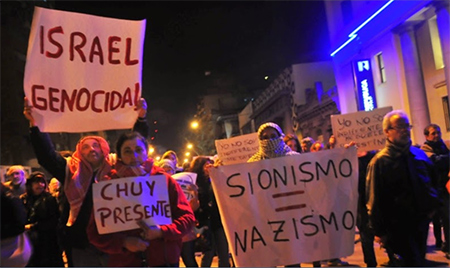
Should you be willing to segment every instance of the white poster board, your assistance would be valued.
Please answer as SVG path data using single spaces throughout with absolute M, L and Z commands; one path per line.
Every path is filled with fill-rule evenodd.
M 135 107 L 141 96 L 142 82 L 143 46 L 144 42 L 146 21 L 130 21 L 48 9 L 35 7 L 29 39 L 24 79 L 24 92 L 33 108 L 33 113 L 37 126 L 44 132 L 80 132 L 97 131 L 113 129 L 131 129 L 138 115 Z
M 218 155 L 224 165 L 243 163 L 247 162 L 247 160 L 257 152 L 259 148 L 257 133 L 251 133 L 244 135 L 238 136 L 227 139 L 215 140 L 215 144 Z
M 296 263 L 309 262 L 353 255 L 358 193 L 358 163 L 355 146 L 348 149 L 339 149 L 289 156 L 249 163 L 211 168 L 210 172 L 214 191 L 219 207 L 229 246 L 237 267 L 263 267 L 282 266 Z
M 385 141 L 386 137 L 383 130 L 382 125 L 383 118 L 388 112 L 392 111 L 392 107 L 384 107 L 368 111 L 363 111 L 339 115 L 331 115 L 331 122 L 333 131 L 336 141 L 336 148 L 340 148 L 352 141 L 355 141 L 359 151 L 368 151 L 381 149 L 385 147 Z
M 93 206 L 96 224 L 99 234 L 111 233 L 140 228 L 135 221 L 143 220 L 150 226 L 162 224 L 171 224 L 171 211 L 166 177 L 163 175 L 156 175 L 154 176 L 149 176 L 122 178 L 103 181 L 93 184 Z
M 193 190 L 191 188 L 192 185 L 196 185 L 196 183 L 197 173 L 189 172 L 182 172 L 174 174 L 172 176 L 177 182 L 180 186 L 186 197 L 189 202 L 194 196 Z

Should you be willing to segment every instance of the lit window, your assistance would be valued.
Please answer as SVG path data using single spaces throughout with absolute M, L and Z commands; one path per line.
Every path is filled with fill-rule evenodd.
M 438 30 L 437 26 L 436 17 L 435 15 L 434 17 L 430 19 L 428 24 L 429 26 L 430 33 L 430 37 L 431 41 L 433 54 L 435 65 L 436 70 L 438 70 L 444 68 L 443 54 L 442 51 L 440 39 Z
M 378 53 L 380 54 L 376 55 L 377 62 L 379 73 L 380 81 L 381 83 L 385 83 L 386 81 L 386 75 L 384 62 L 383 58 L 382 53 Z

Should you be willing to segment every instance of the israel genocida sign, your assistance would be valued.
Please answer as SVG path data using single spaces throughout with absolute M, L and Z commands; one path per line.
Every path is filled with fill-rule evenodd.
M 358 110 L 369 111 L 373 110 L 373 109 L 377 108 L 373 79 L 372 72 L 370 64 L 370 59 L 363 59 L 354 62 L 354 72 L 355 80 L 357 87 Z

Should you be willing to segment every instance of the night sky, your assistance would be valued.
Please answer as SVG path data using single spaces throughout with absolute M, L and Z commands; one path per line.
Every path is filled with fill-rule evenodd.
M 324 7 L 322 1 L 261 1 L 229 2 L 210 1 L 198 2 L 189 1 L 179 2 L 168 1 L 162 2 L 153 1 L 125 2 L 118 1 L 86 2 L 77 2 L 55 1 L 55 9 L 123 19 L 147 19 L 144 59 L 143 80 L 143 94 L 149 105 L 149 122 L 159 118 L 158 133 L 154 142 L 170 149 L 177 149 L 183 141 L 177 134 L 182 133 L 188 126 L 188 122 L 195 113 L 198 95 L 205 94 L 204 82 L 205 71 L 232 75 L 240 86 L 249 92 L 269 85 L 271 80 L 264 81 L 264 75 L 274 78 L 285 68 L 295 63 L 328 60 L 329 46 Z

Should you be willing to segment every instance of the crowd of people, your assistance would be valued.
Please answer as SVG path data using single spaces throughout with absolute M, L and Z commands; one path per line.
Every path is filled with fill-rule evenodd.
M 39 163 L 51 176 L 39 171 L 26 175 L 24 168 L 19 165 L 11 166 L 6 173 L 8 181 L 2 184 L 2 230 L 1 234 L 2 266 L 93 267 L 179 266 L 180 257 L 186 267 L 210 267 L 214 256 L 218 257 L 218 267 L 229 267 L 233 264 L 219 210 L 209 176 L 209 170 L 219 163 L 210 156 L 198 156 L 186 167 L 180 167 L 176 153 L 169 149 L 158 162 L 148 155 L 148 126 L 146 122 L 146 102 L 142 98 L 137 108 L 139 114 L 133 129 L 121 135 L 116 142 L 115 153 L 111 153 L 109 142 L 99 136 L 86 136 L 80 139 L 73 152 L 57 152 L 48 134 L 40 132 L 35 123 L 31 107 L 25 98 L 24 114 L 30 125 L 30 140 Z M 426 266 L 426 245 L 429 225 L 432 221 L 436 244 L 449 258 L 449 149 L 442 140 L 440 127 L 434 124 L 427 126 L 424 131 L 426 142 L 419 148 L 411 144 L 409 118 L 404 112 L 397 110 L 386 114 L 383 121 L 383 130 L 386 136 L 386 145 L 381 151 L 358 152 L 359 167 L 357 224 L 365 263 L 369 268 L 378 266 L 374 251 L 374 241 L 385 247 L 389 260 L 388 266 Z M 149 226 L 143 221 L 137 221 L 139 229 L 106 234 L 100 234 L 96 224 L 93 208 L 93 184 L 106 180 L 162 174 L 166 182 L 170 203 L 172 223 L 153 226 Z M 276 123 L 268 122 L 261 125 L 258 130 L 259 149 L 247 162 L 253 162 L 268 159 L 302 154 L 336 148 L 336 138 L 331 136 L 327 145 L 308 137 L 299 140 L 295 134 L 285 134 Z M 188 186 L 189 197 L 184 194 L 183 189 L 172 176 L 184 172 L 196 173 L 196 183 Z M 312 263 L 314 267 L 320 267 L 324 261 L 330 266 L 348 266 L 346 262 L 337 258 L 329 260 L 318 260 Z M 200 250 L 202 254 L 201 262 L 197 264 L 196 253 Z M 302 266 L 298 263 L 285 265 L 291 267 Z M 353 141 L 345 147 L 355 146 Z

